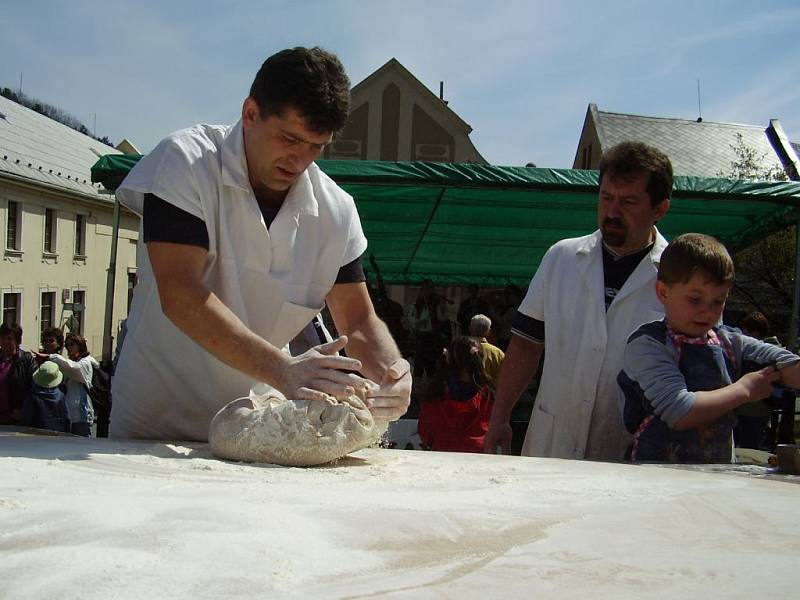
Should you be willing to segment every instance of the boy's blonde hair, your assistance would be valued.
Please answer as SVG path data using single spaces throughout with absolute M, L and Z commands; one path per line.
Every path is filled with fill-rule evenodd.
M 730 255 L 724 246 L 716 239 L 707 235 L 696 233 L 688 233 L 677 237 L 671 242 L 663 252 L 660 259 L 657 278 L 665 284 L 686 283 L 697 272 L 701 272 L 708 280 L 717 285 L 732 284 L 735 277 L 734 266 Z

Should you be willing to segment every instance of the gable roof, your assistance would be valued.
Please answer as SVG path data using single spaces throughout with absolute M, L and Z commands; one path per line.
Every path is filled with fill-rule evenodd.
M 0 95 L 0 168 L 0 178 L 14 179 L 30 183 L 36 183 L 55 190 L 109 201 L 107 194 L 101 194 L 102 186 L 91 182 L 91 166 L 103 155 L 119 153 L 119 151 Z
M 472 127 L 467 123 L 455 112 L 449 108 L 448 103 L 437 96 L 426 86 L 421 82 L 395 58 L 391 59 L 356 85 L 351 90 L 351 97 L 356 97 L 362 89 L 370 87 L 373 82 L 381 77 L 385 74 L 391 72 L 403 79 L 419 92 L 420 95 L 427 98 L 433 106 L 438 107 L 448 119 L 452 120 L 457 127 L 468 134 L 472 132 Z
M 763 127 L 739 124 L 644 116 L 598 111 L 595 104 L 590 104 L 590 112 L 593 116 L 602 151 L 622 142 L 632 140 L 643 141 L 656 147 L 669 156 L 676 175 L 707 177 L 716 177 L 730 172 L 732 163 L 739 159 L 734 150 L 737 142 L 737 134 L 741 134 L 744 145 L 755 150 L 757 157 L 764 157 L 762 162 L 765 169 L 773 167 L 783 170 L 782 162 L 770 142 Z

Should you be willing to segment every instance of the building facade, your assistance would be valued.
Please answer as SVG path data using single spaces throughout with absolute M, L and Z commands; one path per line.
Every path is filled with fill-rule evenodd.
M 393 58 L 351 89 L 351 113 L 347 125 L 325 150 L 324 158 L 351 160 L 418 161 L 472 163 L 486 164 L 486 160 L 481 156 L 469 138 L 472 128 L 455 113 L 444 99 L 434 94 L 398 61 Z
M 93 355 L 101 359 L 103 347 L 107 281 L 112 245 L 114 197 L 102 191 L 99 185 L 91 184 L 90 169 L 100 156 L 119 151 L 0 96 L 0 220 L 3 254 L 0 263 L 0 310 L 3 322 L 20 324 L 23 329 L 23 349 L 39 349 L 42 330 L 53 325 L 83 335 Z M 123 208 L 120 219 L 113 298 L 112 337 L 126 316 L 136 275 L 136 242 L 138 238 L 138 217 Z

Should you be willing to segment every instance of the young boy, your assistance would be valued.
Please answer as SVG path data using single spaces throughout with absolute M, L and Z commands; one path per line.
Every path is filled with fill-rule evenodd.
M 785 349 L 745 336 L 739 330 L 719 324 L 734 277 L 733 262 L 722 244 L 712 237 L 692 233 L 677 237 L 662 253 L 655 291 L 665 310 L 665 319 L 643 325 L 629 337 L 618 382 L 625 396 L 624 419 L 627 429 L 635 435 L 630 460 L 671 462 L 728 463 L 732 458 L 733 410 L 739 405 L 769 397 L 774 382 L 800 388 L 800 358 Z
M 71 424 L 69 419 L 65 395 L 58 387 L 64 378 L 57 364 L 51 361 L 46 361 L 32 374 L 33 385 L 23 404 L 21 419 L 21 424 L 25 426 L 70 433 Z

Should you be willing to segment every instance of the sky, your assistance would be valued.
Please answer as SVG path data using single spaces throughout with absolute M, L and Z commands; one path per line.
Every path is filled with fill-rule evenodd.
M 437 96 L 441 80 L 449 107 L 473 128 L 470 140 L 491 164 L 571 168 L 589 102 L 603 111 L 663 117 L 695 119 L 765 126 L 777 117 L 791 140 L 800 143 L 800 4 L 796 1 L 576 1 L 368 0 L 219 0 L 208 2 L 173 0 L 124 2 L 115 0 L 8 0 L 0 8 L 0 86 L 18 89 L 29 95 L 58 106 L 115 143 L 127 138 L 146 154 L 166 133 L 198 123 L 235 123 L 255 73 L 265 58 L 286 47 L 319 45 L 339 55 L 354 86 L 394 56 Z

